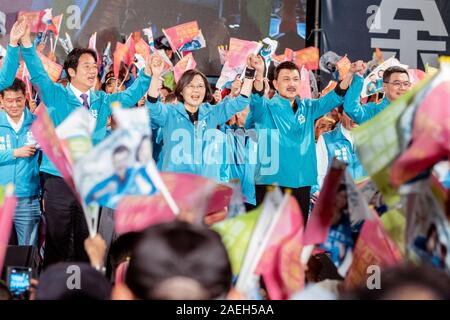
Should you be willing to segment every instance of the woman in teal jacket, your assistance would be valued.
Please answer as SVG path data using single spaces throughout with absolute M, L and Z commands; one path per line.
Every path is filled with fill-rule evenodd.
M 223 124 L 236 113 L 242 110 L 248 105 L 254 77 L 254 69 L 247 68 L 246 78 L 241 91 L 241 95 L 233 99 L 226 99 L 217 105 L 211 105 L 212 97 L 211 89 L 206 78 L 201 72 L 194 70 L 186 71 L 178 82 L 175 91 L 178 102 L 174 104 L 164 104 L 158 101 L 158 90 L 161 85 L 161 74 L 163 70 L 163 65 L 157 56 L 151 62 L 152 78 L 146 104 L 150 111 L 152 125 L 161 127 L 164 143 L 162 151 L 162 171 L 180 172 L 197 174 L 220 181 L 220 166 L 225 163 L 226 157 L 219 145 L 227 143 L 225 137 L 217 130 L 218 126 Z
M 25 85 L 21 80 L 16 79 L 12 86 L 2 91 L 0 95 L 2 98 L 5 111 L 0 111 L 0 186 L 11 183 L 15 185 L 15 194 L 18 200 L 14 217 L 14 223 L 17 234 L 18 245 L 35 245 L 37 241 L 37 234 L 40 215 L 40 208 L 38 195 L 39 191 L 39 176 L 38 153 L 35 148 L 36 144 L 33 138 L 30 130 L 35 117 L 25 106 Z

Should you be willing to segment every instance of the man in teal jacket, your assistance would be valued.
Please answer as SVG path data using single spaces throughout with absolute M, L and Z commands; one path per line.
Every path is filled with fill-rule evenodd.
M 254 92 L 251 97 L 250 112 L 258 132 L 258 143 L 259 147 L 255 181 L 256 185 L 256 200 L 258 205 L 262 202 L 268 185 L 276 184 L 281 187 L 292 189 L 294 195 L 298 201 L 303 213 L 305 224 L 309 213 L 310 191 L 311 187 L 317 183 L 317 170 L 314 131 L 314 121 L 344 102 L 343 97 L 351 79 L 351 74 L 338 85 L 336 90 L 316 100 L 306 99 L 301 99 L 298 95 L 300 83 L 300 73 L 297 66 L 291 62 L 283 62 L 276 68 L 273 83 L 277 91 L 274 97 L 270 100 L 263 96 L 264 88 L 264 65 L 259 57 L 252 59 L 253 66 L 257 71 L 256 79 L 254 83 Z M 355 71 L 355 64 L 352 64 L 352 71 Z
M 64 68 L 69 79 L 67 87 L 52 82 L 45 70 L 32 44 L 28 27 L 22 40 L 22 54 L 31 76 L 31 82 L 40 89 L 42 99 L 55 126 L 59 125 L 71 112 L 80 107 L 88 109 L 93 117 L 97 119 L 95 130 L 92 137 L 94 144 L 98 143 L 105 137 L 107 119 L 111 114 L 111 102 L 118 101 L 125 107 L 132 107 L 145 95 L 150 83 L 150 69 L 146 68 L 140 74 L 132 86 L 125 91 L 110 95 L 103 92 L 93 90 L 97 76 L 97 57 L 94 51 L 87 49 L 76 48 L 68 55 L 64 64 Z M 88 234 L 87 225 L 85 221 L 83 211 L 75 196 L 65 183 L 60 174 L 45 155 L 42 161 L 40 170 L 44 173 L 44 208 L 47 226 L 44 265 L 62 261 L 88 261 L 88 257 L 84 251 L 84 241 Z
M 365 105 L 361 105 L 360 98 L 364 83 L 364 78 L 361 76 L 365 73 L 363 69 L 360 73 L 354 75 L 353 79 L 344 101 L 344 111 L 350 118 L 358 124 L 361 124 L 375 117 L 379 113 L 383 111 L 390 103 L 394 101 L 407 92 L 410 88 L 411 84 L 408 71 L 400 67 L 394 66 L 385 70 L 383 77 L 383 88 L 385 95 L 384 99 L 379 103 L 369 103 Z
M 26 87 L 22 80 L 16 79 L 11 86 L 0 92 L 4 111 L 0 111 L 0 185 L 11 183 L 15 184 L 15 194 L 17 198 L 17 204 L 14 219 L 15 228 L 19 245 L 37 245 L 38 228 L 40 217 L 40 205 L 38 196 L 40 184 L 39 177 L 38 152 L 36 152 L 36 144 L 32 136 L 30 129 L 35 117 L 25 106 L 26 100 Z

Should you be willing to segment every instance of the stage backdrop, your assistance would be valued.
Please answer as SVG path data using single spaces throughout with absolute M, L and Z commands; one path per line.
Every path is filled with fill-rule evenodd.
M 155 38 L 162 35 L 161 28 L 166 28 L 196 19 L 206 39 L 207 47 L 193 53 L 198 64 L 198 68 L 209 75 L 218 75 L 221 69 L 217 46 L 227 44 L 230 36 L 248 40 L 259 40 L 268 36 L 279 40 L 282 48 L 288 46 L 296 50 L 304 47 L 306 12 L 307 0 L 0 0 L 0 33 L 0 44 L 7 45 L 8 35 L 3 32 L 9 30 L 16 19 L 18 11 L 29 11 L 53 8 L 53 16 L 64 14 L 61 33 L 63 36 L 67 31 L 75 45 L 87 46 L 90 35 L 94 32 L 98 32 L 97 48 L 102 52 L 108 40 L 114 43 L 126 37 L 130 32 L 143 29 L 151 25 Z M 57 54 L 60 61 L 64 58 L 62 49 L 58 47 Z
M 322 53 L 330 50 L 342 55 L 347 53 L 351 60 L 359 59 L 370 60 L 372 52 L 377 48 L 381 49 L 386 56 L 391 56 L 396 53 L 401 62 L 415 68 L 422 68 L 428 62 L 436 66 L 438 55 L 450 54 L 450 0 L 322 0 L 321 14 L 322 24 L 321 47 Z

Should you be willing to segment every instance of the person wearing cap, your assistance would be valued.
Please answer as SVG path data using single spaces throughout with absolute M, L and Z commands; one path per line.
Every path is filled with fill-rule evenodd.
M 219 235 L 210 229 L 180 221 L 175 221 L 151 226 L 141 234 L 131 253 L 124 283 L 116 283 L 112 293 L 112 300 L 195 300 L 226 299 L 232 284 L 232 275 L 231 266 L 228 255 Z
M 406 69 L 396 66 L 390 67 L 384 71 L 382 80 L 383 82 L 382 87 L 386 97 L 379 103 L 370 103 L 363 105 L 360 102 L 360 98 L 364 83 L 363 75 L 365 74 L 367 68 L 366 64 L 361 61 L 357 61 L 362 67 L 359 73 L 354 74 L 350 87 L 344 101 L 344 111 L 350 118 L 358 124 L 361 124 L 373 118 L 382 111 L 390 104 L 406 93 L 411 87 L 410 77 Z
M 113 94 L 93 90 L 97 77 L 98 70 L 96 53 L 90 49 L 76 48 L 69 53 L 63 65 L 70 83 L 65 87 L 55 83 L 50 79 L 41 62 L 32 43 L 30 33 L 30 28 L 27 24 L 25 34 L 21 37 L 22 49 L 22 54 L 31 77 L 31 82 L 39 88 L 49 115 L 55 127 L 65 120 L 71 112 L 79 108 L 86 108 L 96 120 L 96 125 L 92 138 L 94 145 L 105 139 L 107 118 L 112 114 L 110 104 L 118 100 L 125 108 L 132 108 L 147 91 L 151 80 L 149 66 L 143 69 L 131 87 L 124 91 Z M 44 201 L 46 224 L 46 230 L 44 266 L 60 261 L 87 261 L 87 257 L 83 247 L 83 242 L 89 233 L 82 208 L 76 197 L 48 157 L 44 155 L 42 161 L 40 169 L 43 173 L 44 183 Z

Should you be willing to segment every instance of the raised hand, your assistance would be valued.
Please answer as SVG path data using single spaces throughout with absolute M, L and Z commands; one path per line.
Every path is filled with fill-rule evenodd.
M 25 35 L 27 24 L 24 18 L 22 17 L 17 21 L 15 22 L 10 32 L 10 45 L 13 46 L 17 46 L 22 37 Z
M 265 69 L 264 61 L 261 56 L 253 54 L 250 54 L 247 58 L 247 66 L 256 70 L 256 74 L 262 77 L 264 76 L 264 67 Z
M 149 62 L 146 66 L 146 74 L 148 74 L 147 72 L 148 70 L 151 76 L 152 74 L 152 77 L 159 78 L 161 75 L 164 69 L 164 63 L 162 59 L 158 56 L 157 55 L 153 55 Z

